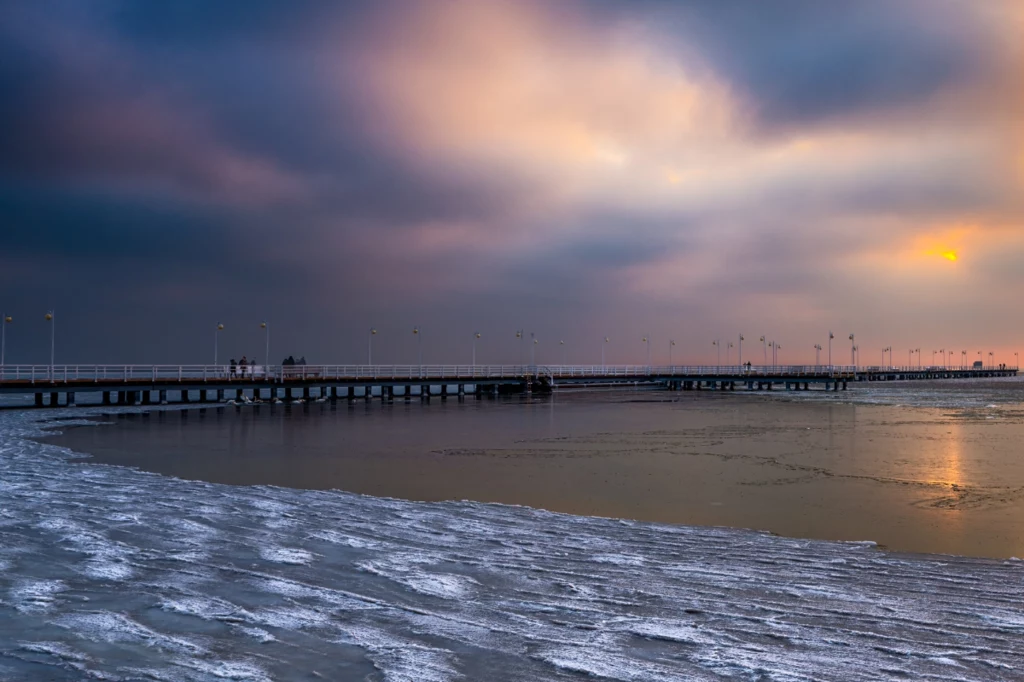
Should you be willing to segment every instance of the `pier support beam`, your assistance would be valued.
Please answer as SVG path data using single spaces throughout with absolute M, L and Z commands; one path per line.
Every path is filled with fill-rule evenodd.
M 151 391 L 147 390 L 141 391 L 141 403 L 144 405 L 152 405 L 152 398 Z M 70 399 L 73 394 L 68 393 Z
M 307 400 L 307 402 L 310 398 L 310 387 L 306 385 L 303 389 L 303 399 Z
M 44 407 L 44 397 L 43 393 L 35 393 L 35 407 Z
M 353 401 L 355 398 L 355 387 L 350 385 L 347 389 L 347 397 L 349 401 Z
M 387 398 L 387 402 L 394 402 L 394 386 L 387 386 L 386 390 Z
M 446 400 L 448 397 L 448 385 L 446 384 L 442 384 L 440 388 L 440 392 L 442 400 Z
M 430 385 L 424 385 L 420 387 L 420 394 L 421 400 L 430 400 Z
M 68 392 L 66 395 L 66 403 L 67 407 L 75 407 L 75 392 Z
M 159 404 L 163 405 L 167 405 L 167 390 L 160 390 L 158 394 L 159 400 Z
M 190 401 L 189 392 L 186 390 L 180 390 L 180 402 L 185 403 L 189 403 Z
M 236 400 L 238 401 L 242 401 L 244 397 L 244 393 L 243 389 L 237 389 L 236 392 Z
M 111 392 L 107 391 L 102 391 L 102 397 L 101 401 L 103 405 L 111 405 L 112 401 L 111 398 Z

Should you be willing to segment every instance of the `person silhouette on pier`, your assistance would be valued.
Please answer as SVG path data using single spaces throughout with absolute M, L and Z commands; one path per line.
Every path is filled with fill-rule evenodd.
M 246 372 L 246 368 L 248 363 L 247 358 L 244 354 L 239 362 L 239 376 L 244 377 Z
M 236 373 L 237 369 L 237 365 L 236 361 L 233 357 L 230 361 L 230 376 L 234 377 Z

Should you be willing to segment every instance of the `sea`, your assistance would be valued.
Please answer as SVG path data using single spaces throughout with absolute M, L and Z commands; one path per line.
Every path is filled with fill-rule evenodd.
M 408 682 L 460 680 L 1015 680 L 1024 668 L 1024 561 L 1020 560 L 1024 382 L 1009 380 L 854 387 L 844 393 L 687 395 L 652 392 L 584 394 L 533 401 L 316 404 L 277 409 L 247 407 L 0 409 L 0 680 L 341 680 Z M 782 533 L 776 525 L 827 515 L 869 518 L 863 525 L 839 518 Z M 967 551 L 944 552 L 943 536 L 953 534 Z M 422 480 L 435 464 L 451 474 Z M 538 486 L 543 494 L 515 503 Z M 772 517 L 774 503 L 788 510 Z

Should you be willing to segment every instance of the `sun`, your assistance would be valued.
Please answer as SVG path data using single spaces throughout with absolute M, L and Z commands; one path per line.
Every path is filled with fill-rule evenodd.
M 957 253 L 953 251 L 947 251 L 941 255 L 946 259 L 950 261 L 956 261 L 958 258 Z

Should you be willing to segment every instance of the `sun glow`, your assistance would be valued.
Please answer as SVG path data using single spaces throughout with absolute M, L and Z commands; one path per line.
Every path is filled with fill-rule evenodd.
M 956 261 L 958 257 L 956 253 L 952 251 L 948 251 L 942 254 L 944 258 L 950 261 Z

